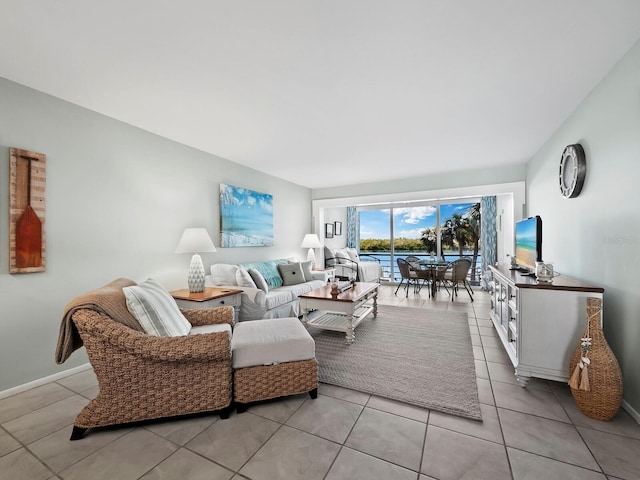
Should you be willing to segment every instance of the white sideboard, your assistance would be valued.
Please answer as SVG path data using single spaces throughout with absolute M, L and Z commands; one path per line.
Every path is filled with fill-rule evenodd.
M 493 275 L 490 317 L 514 366 L 517 380 L 521 386 L 526 386 L 530 377 L 535 377 L 566 382 L 569 377 L 569 366 L 570 358 L 586 326 L 586 298 L 591 297 L 602 298 L 605 289 L 578 281 L 562 275 L 556 276 L 551 283 L 538 283 L 536 279 L 505 267 L 491 266 Z

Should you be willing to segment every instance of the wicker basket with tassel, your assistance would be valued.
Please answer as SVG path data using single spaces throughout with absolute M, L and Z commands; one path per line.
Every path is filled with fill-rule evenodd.
M 617 360 L 605 338 L 601 326 L 602 302 L 600 298 L 587 298 L 587 328 L 571 359 L 569 372 L 570 376 L 569 384 L 574 398 L 579 408 L 585 415 L 595 419 L 608 421 L 617 413 L 622 401 L 622 374 Z

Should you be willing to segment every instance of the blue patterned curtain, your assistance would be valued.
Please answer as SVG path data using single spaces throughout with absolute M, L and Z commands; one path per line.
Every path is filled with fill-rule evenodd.
M 497 260 L 497 242 L 496 219 L 496 196 L 481 197 L 481 239 L 482 249 L 481 268 L 482 272 L 481 285 L 482 290 L 489 290 L 489 285 L 491 277 L 489 266 L 495 264 Z
M 350 206 L 347 209 L 347 247 L 352 248 L 358 248 L 358 238 L 359 222 L 359 218 L 356 207 Z

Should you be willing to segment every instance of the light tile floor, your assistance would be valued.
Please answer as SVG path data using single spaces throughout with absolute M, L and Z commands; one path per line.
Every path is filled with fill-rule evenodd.
M 278 480 L 299 479 L 349 480 L 508 479 L 640 479 L 640 426 L 622 409 L 612 422 L 600 422 L 584 416 L 577 407 L 566 384 L 533 379 L 526 389 L 516 385 L 512 368 L 489 320 L 489 296 L 477 290 L 473 304 L 464 291 L 453 303 L 444 291 L 430 300 L 425 289 L 420 295 L 394 295 L 395 288 L 384 284 L 380 290 L 380 304 L 421 308 L 467 312 L 472 339 L 483 422 L 473 421 L 329 385 L 321 385 L 316 401 L 304 395 L 255 406 L 246 413 L 223 421 L 213 415 L 141 426 L 94 432 L 76 443 L 68 440 L 75 415 L 97 391 L 97 381 L 90 369 L 0 401 L 0 478 L 13 480 L 82 479 Z

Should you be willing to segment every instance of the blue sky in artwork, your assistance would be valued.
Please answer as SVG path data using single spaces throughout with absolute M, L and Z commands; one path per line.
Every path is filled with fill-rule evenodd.
M 220 188 L 221 194 L 222 226 L 222 230 L 230 232 L 239 233 L 269 237 L 273 238 L 273 196 L 268 194 L 230 185 L 221 184 Z
M 436 205 L 425 206 L 394 208 L 394 233 L 396 238 L 420 238 L 422 230 L 436 226 Z M 360 210 L 360 239 L 389 239 L 390 235 L 389 219 L 390 213 L 389 209 L 381 210 Z M 464 214 L 473 203 L 465 203 L 463 204 L 455 204 L 441 205 L 441 223 L 455 213 Z

